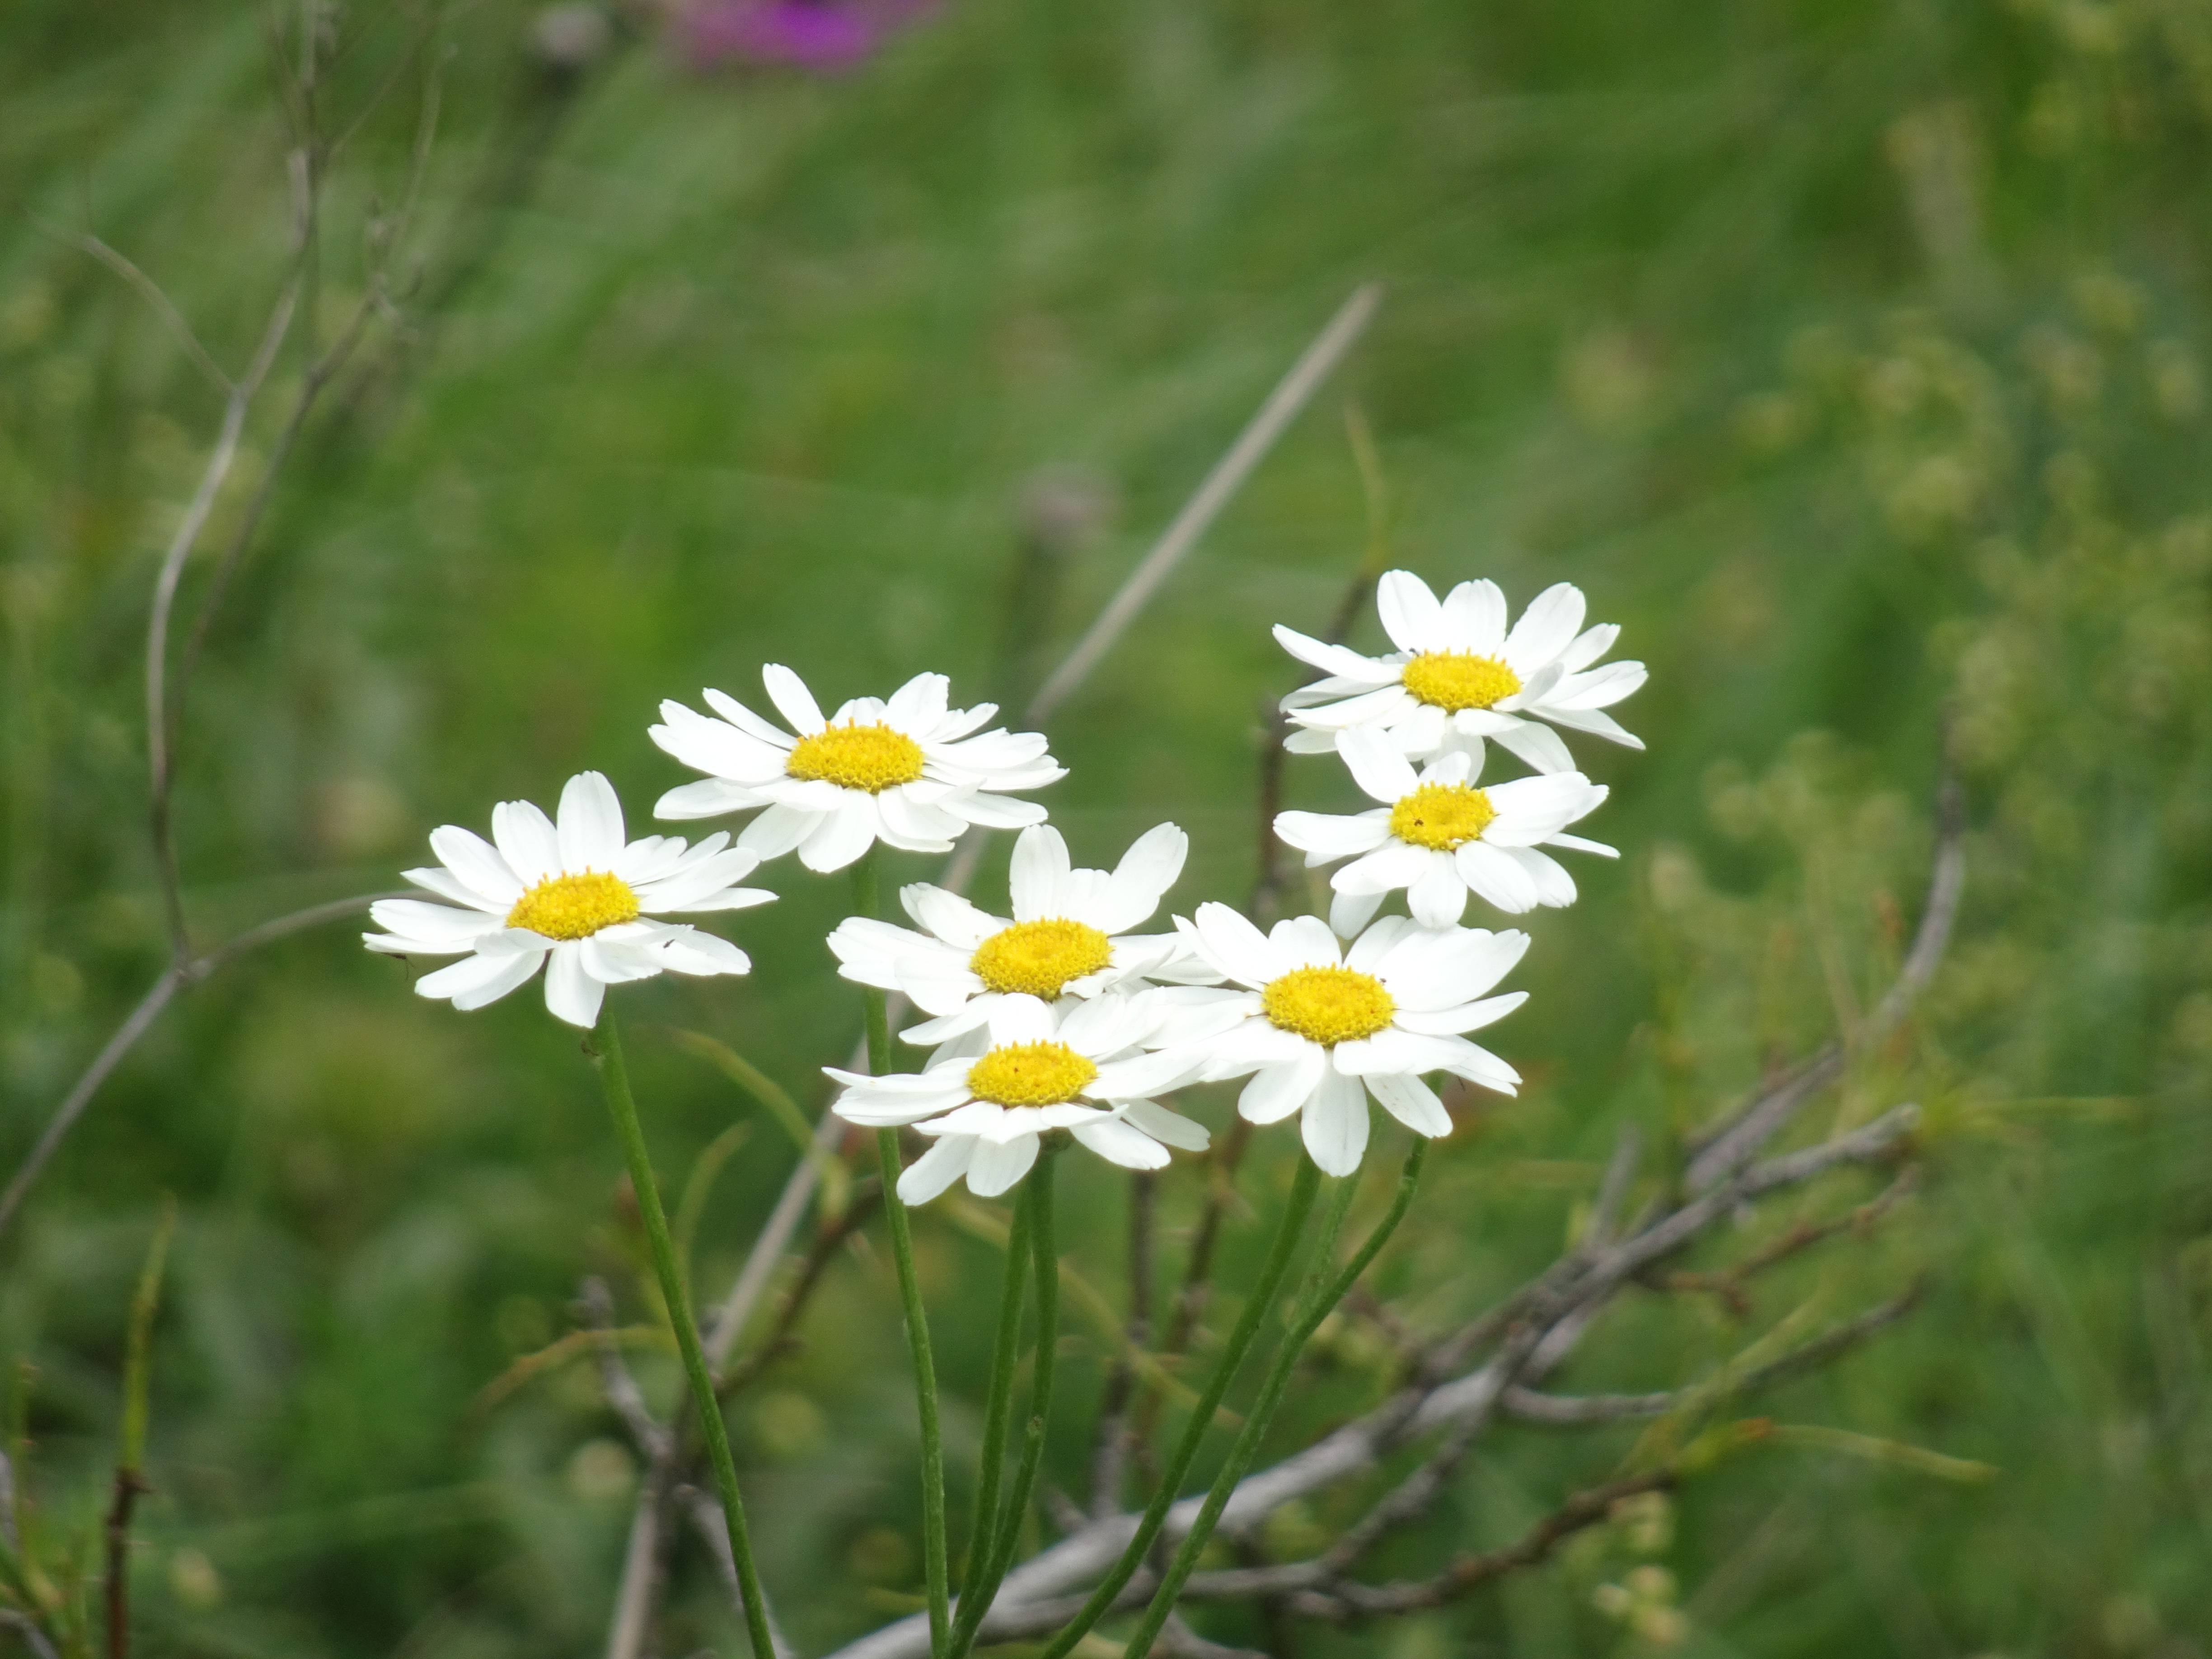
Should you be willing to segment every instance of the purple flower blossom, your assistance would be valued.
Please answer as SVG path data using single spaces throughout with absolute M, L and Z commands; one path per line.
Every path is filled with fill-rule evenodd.
M 933 9 L 935 0 L 704 0 L 684 13 L 679 27 L 687 53 L 695 64 L 705 68 L 732 60 L 764 64 L 787 64 L 827 73 L 852 69 L 872 54 L 895 29 Z

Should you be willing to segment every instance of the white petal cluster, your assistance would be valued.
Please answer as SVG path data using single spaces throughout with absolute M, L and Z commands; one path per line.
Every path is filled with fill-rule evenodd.
M 845 1087 L 833 1108 L 846 1121 L 868 1127 L 911 1126 L 936 1143 L 897 1182 L 899 1196 L 908 1203 L 925 1203 L 964 1176 L 970 1191 L 984 1198 L 1003 1194 L 1027 1173 L 1037 1156 L 1039 1139 L 1048 1129 L 1067 1128 L 1076 1141 L 1109 1162 L 1136 1170 L 1164 1167 L 1170 1146 L 1202 1151 L 1209 1139 L 1205 1127 L 1159 1105 L 1153 1097 L 1188 1081 L 1190 1056 L 1180 1052 L 1146 1052 L 1142 1046 L 1157 1030 L 1163 1008 L 1152 994 L 1065 1000 L 1055 1006 L 1026 995 L 1005 996 L 993 1006 L 987 1024 L 988 1042 L 980 1054 L 942 1051 L 922 1072 L 875 1077 L 825 1067 Z M 1004 1078 L 1019 1076 L 1025 1058 L 1075 1080 L 1060 1098 L 1032 1104 L 1008 1099 Z
M 1587 732 L 1636 749 L 1644 744 L 1602 711 L 1633 693 L 1647 678 L 1643 663 L 1627 660 L 1595 666 L 1619 636 L 1616 624 L 1583 628 L 1587 604 L 1578 587 L 1561 582 L 1541 592 L 1509 630 L 1507 604 L 1496 583 L 1485 580 L 1462 582 L 1441 601 L 1420 578 L 1401 569 L 1384 574 L 1377 585 L 1377 611 L 1395 652 L 1371 658 L 1277 625 L 1273 635 L 1289 653 L 1328 676 L 1291 694 L 1283 705 L 1296 730 L 1285 745 L 1296 752 L 1325 752 L 1335 745 L 1339 733 L 1368 726 L 1386 732 L 1408 757 L 1422 758 L 1449 746 L 1466 747 L 1479 756 L 1483 740 L 1492 738 L 1539 772 L 1571 772 L 1573 758 L 1552 726 Z M 1494 661 L 1510 672 L 1510 690 L 1480 706 L 1446 706 L 1459 700 L 1425 701 L 1408 684 L 1408 666 L 1426 659 L 1450 656 Z
M 440 866 L 407 871 L 406 879 L 449 903 L 392 898 L 372 906 L 372 919 L 387 932 L 363 935 L 370 950 L 398 956 L 465 956 L 416 981 L 417 993 L 470 1011 L 498 1000 L 546 967 L 545 1006 L 574 1026 L 594 1024 L 606 986 L 672 972 L 698 975 L 744 974 L 751 965 L 744 952 L 720 937 L 653 916 L 740 908 L 770 902 L 773 893 L 734 885 L 755 868 L 759 858 L 718 833 L 691 848 L 680 837 L 653 836 L 627 842 L 619 799 L 604 775 L 587 771 L 569 780 L 560 799 L 557 824 L 531 802 L 506 802 L 494 808 L 490 843 L 458 826 L 442 826 L 429 837 Z
M 1333 877 L 1332 926 L 1347 938 L 1365 926 L 1386 894 L 1403 888 L 1413 918 L 1425 927 L 1445 927 L 1459 922 L 1470 892 L 1510 915 L 1571 904 L 1578 895 L 1571 875 L 1540 848 L 1553 846 L 1617 858 L 1616 848 L 1563 832 L 1603 802 L 1609 792 L 1576 771 L 1542 774 L 1475 789 L 1481 761 L 1463 750 L 1447 750 L 1417 771 L 1386 734 L 1370 727 L 1344 732 L 1339 750 L 1359 788 L 1382 806 L 1350 816 L 1286 811 L 1276 819 L 1276 832 L 1285 843 L 1305 853 L 1308 868 L 1351 858 Z M 1425 834 L 1419 814 L 1425 799 L 1438 800 L 1446 811 L 1474 802 L 1486 817 L 1468 837 L 1443 845 L 1443 835 Z
M 665 751 L 709 776 L 667 792 L 655 807 L 660 818 L 694 819 L 765 807 L 740 833 L 737 844 L 766 860 L 795 849 L 806 868 L 827 873 L 850 866 L 878 842 L 911 852 L 945 852 L 969 825 L 1017 829 L 1044 821 L 1044 808 L 1006 795 L 1046 786 L 1064 776 L 1041 734 L 981 730 L 998 711 L 991 703 L 963 710 L 948 708 L 949 681 L 942 674 L 918 674 L 887 699 L 851 699 L 827 719 L 803 681 L 789 668 L 771 663 L 763 669 L 763 687 L 792 730 L 786 732 L 718 690 L 702 694 L 720 719 L 668 700 L 649 735 Z
M 1215 1004 L 1216 1032 L 1181 1049 L 1195 1074 L 1206 1081 L 1250 1077 L 1237 1102 L 1241 1115 L 1262 1125 L 1298 1114 L 1306 1149 L 1323 1172 L 1341 1176 L 1358 1169 L 1369 1134 L 1368 1095 L 1414 1132 L 1432 1138 L 1449 1133 L 1452 1121 L 1422 1074 L 1442 1071 L 1510 1096 L 1521 1080 L 1511 1066 L 1463 1036 L 1495 1022 L 1525 1001 L 1525 993 L 1486 995 L 1520 959 L 1529 942 L 1526 933 L 1462 928 L 1427 929 L 1402 916 L 1374 921 L 1346 950 L 1327 923 L 1314 916 L 1285 919 L 1265 934 L 1230 906 L 1208 902 L 1189 921 L 1178 920 L 1197 952 L 1231 984 Z M 1363 1017 L 1328 1032 L 1319 1024 L 1348 1007 Z
M 1047 824 L 1024 830 L 1016 842 L 1010 870 L 1011 919 L 989 915 L 960 896 L 928 884 L 910 884 L 899 896 L 915 929 L 860 916 L 842 922 L 827 941 L 846 979 L 902 994 L 932 1018 L 902 1033 L 910 1042 L 935 1045 L 978 1030 L 1010 994 L 1088 999 L 1109 991 L 1140 990 L 1149 978 L 1182 982 L 1194 977 L 1178 935 L 1139 935 L 1129 931 L 1150 919 L 1182 871 L 1188 837 L 1171 823 L 1158 826 L 1134 842 L 1113 872 L 1074 868 L 1060 833 Z M 1081 967 L 1085 971 L 1061 977 L 1058 966 Z
M 395 954 L 464 957 L 418 981 L 419 992 L 471 1009 L 497 999 L 547 965 L 546 1005 L 563 1021 L 591 1026 L 608 985 L 658 975 L 744 973 L 750 963 L 727 940 L 656 917 L 761 904 L 773 895 L 734 885 L 763 860 L 790 852 L 817 872 L 843 869 L 880 843 L 941 854 L 969 826 L 1017 829 L 1005 917 L 926 882 L 901 890 L 908 927 L 856 915 L 828 938 L 845 978 L 904 997 L 927 1017 L 902 1036 L 935 1051 L 919 1073 L 874 1076 L 825 1067 L 842 1088 L 832 1109 L 854 1125 L 913 1128 L 933 1145 L 896 1183 L 904 1201 L 921 1204 L 962 1181 L 980 1197 L 1003 1194 L 1034 1167 L 1044 1134 L 1062 1130 L 1099 1157 L 1132 1170 L 1164 1167 L 1171 1148 L 1205 1149 L 1207 1130 L 1160 1103 L 1186 1084 L 1244 1079 L 1237 1109 L 1255 1124 L 1297 1116 L 1306 1152 L 1333 1176 L 1357 1170 L 1370 1136 L 1370 1097 L 1419 1135 L 1449 1134 L 1452 1120 L 1426 1076 L 1441 1073 L 1509 1095 L 1520 1079 L 1505 1060 L 1468 1039 L 1525 1000 L 1493 990 L 1528 949 L 1528 935 L 1460 926 L 1470 894 L 1510 915 L 1575 902 L 1574 881 L 1545 848 L 1616 854 L 1567 831 L 1607 797 L 1576 768 L 1555 726 L 1643 746 L 1601 711 L 1643 684 L 1642 664 L 1596 665 L 1619 633 L 1611 624 L 1583 629 L 1583 597 L 1565 583 L 1546 591 L 1512 626 L 1494 583 L 1462 582 L 1441 602 L 1418 577 L 1394 570 L 1378 586 L 1378 608 L 1395 653 L 1372 659 L 1278 628 L 1284 646 L 1328 675 L 1285 699 L 1298 752 L 1338 752 L 1375 807 L 1349 815 L 1285 811 L 1275 829 L 1315 868 L 1335 863 L 1332 916 L 1286 919 L 1266 933 L 1226 905 L 1206 902 L 1169 933 L 1141 933 L 1182 872 L 1189 842 L 1172 823 L 1139 836 L 1111 871 L 1077 866 L 1041 806 L 1013 797 L 1063 777 L 1042 735 L 986 729 L 995 707 L 951 709 L 945 676 L 919 674 L 887 699 L 855 698 L 828 718 L 795 672 L 771 663 L 762 680 L 788 730 L 709 689 L 710 715 L 665 701 L 652 740 L 704 777 L 667 792 L 655 810 L 669 819 L 757 811 L 736 838 L 625 840 L 620 806 L 604 777 L 586 772 L 564 789 L 557 825 L 526 802 L 496 808 L 491 843 L 450 825 L 431 836 L 441 866 L 407 876 L 444 902 L 380 901 L 370 948 Z M 1533 776 L 1482 785 L 1486 741 L 1492 738 L 1534 769 Z M 1403 890 L 1410 916 L 1375 916 L 1386 896 Z

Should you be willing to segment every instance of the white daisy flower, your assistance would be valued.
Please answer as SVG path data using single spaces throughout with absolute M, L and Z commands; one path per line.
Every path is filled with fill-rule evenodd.
M 1451 1120 L 1421 1073 L 1445 1071 L 1503 1094 L 1514 1094 L 1520 1079 L 1510 1065 L 1460 1035 L 1495 1022 L 1526 1000 L 1520 992 L 1480 1000 L 1518 961 L 1529 943 L 1525 933 L 1455 928 L 1431 931 L 1395 915 L 1376 921 L 1345 951 L 1328 924 L 1314 916 L 1283 920 L 1267 935 L 1226 904 L 1200 906 L 1194 921 L 1176 920 L 1198 951 L 1243 991 L 1222 998 L 1215 1032 L 1181 1048 L 1197 1079 L 1212 1081 L 1251 1074 L 1237 1105 L 1245 1119 L 1265 1125 L 1299 1113 L 1304 1144 L 1321 1170 L 1340 1177 L 1358 1170 L 1369 1136 L 1368 1093 L 1413 1132 L 1433 1139 L 1450 1133 Z
M 1114 872 L 1073 868 L 1060 832 L 1047 824 L 1024 830 L 1016 842 L 1010 872 L 1011 921 L 990 915 L 961 896 L 926 883 L 904 887 L 900 901 L 921 932 L 864 916 L 849 918 L 827 940 L 848 980 L 901 993 L 933 1018 L 902 1033 L 908 1042 L 935 1045 L 981 1027 L 1007 996 L 1090 998 L 1108 991 L 1141 989 L 1148 976 L 1181 981 L 1212 975 L 1190 959 L 1178 934 L 1135 935 L 1127 931 L 1149 919 L 1180 874 L 1188 849 L 1185 833 L 1171 823 L 1158 825 L 1133 843 Z
M 1275 832 L 1287 844 L 1305 852 L 1308 868 L 1353 856 L 1331 879 L 1337 896 L 1330 917 L 1337 933 L 1348 937 L 1365 926 L 1386 893 L 1403 887 L 1414 919 L 1426 928 L 1457 924 L 1470 891 L 1509 914 L 1573 903 L 1577 891 L 1566 869 L 1538 848 L 1549 844 L 1617 858 L 1617 849 L 1561 831 L 1600 805 L 1609 792 L 1577 772 L 1534 775 L 1480 788 L 1474 786 L 1480 762 L 1462 750 L 1447 750 L 1417 772 L 1388 735 L 1371 727 L 1343 732 L 1340 750 L 1358 785 L 1382 806 L 1349 817 L 1287 811 L 1275 818 Z
M 1641 662 L 1624 661 L 1591 666 L 1615 641 L 1620 628 L 1608 623 L 1582 630 L 1586 603 L 1579 588 L 1560 582 L 1540 593 L 1508 632 L 1506 601 L 1497 584 L 1486 580 L 1462 582 L 1440 603 L 1422 580 L 1403 570 L 1385 573 L 1376 587 L 1379 618 L 1397 651 L 1375 659 L 1276 626 L 1273 635 L 1289 653 L 1329 675 L 1284 699 L 1283 709 L 1300 728 L 1285 744 L 1297 752 L 1323 752 L 1347 729 L 1372 726 L 1389 732 L 1406 756 L 1418 759 L 1451 745 L 1479 753 L 1483 739 L 1493 738 L 1540 773 L 1575 769 L 1565 744 L 1543 720 L 1641 750 L 1644 744 L 1601 711 L 1638 690 L 1648 676 Z
M 410 870 L 404 878 L 452 905 L 408 899 L 380 900 L 371 907 L 372 919 L 388 932 L 362 936 L 370 950 L 402 956 L 468 956 L 416 981 L 417 993 L 471 1011 L 500 999 L 547 965 L 545 999 L 549 1012 L 571 1024 L 589 1028 L 598 1018 L 605 986 L 672 971 L 696 975 L 747 973 L 750 960 L 736 945 L 690 927 L 648 919 L 657 915 L 736 909 L 769 902 L 774 893 L 732 885 L 753 870 L 759 859 L 719 832 L 689 849 L 681 837 L 653 836 L 626 843 L 621 804 L 604 775 L 587 771 L 571 779 L 562 792 L 557 826 L 531 802 L 502 802 L 493 810 L 491 843 L 458 826 L 442 826 L 428 838 L 442 867 Z
M 971 736 L 996 714 L 995 704 L 955 711 L 947 707 L 948 680 L 939 674 L 919 674 L 887 700 L 860 698 L 847 702 L 828 720 L 797 674 L 773 663 L 762 670 L 764 688 L 793 731 L 786 732 L 719 690 L 702 693 L 721 718 L 702 715 L 672 700 L 660 705 L 664 723 L 649 728 L 653 741 L 673 757 L 711 776 L 667 792 L 656 805 L 657 817 L 696 819 L 754 807 L 767 808 L 739 833 L 737 844 L 768 860 L 797 848 L 802 863 L 816 872 L 833 872 L 854 863 L 878 840 L 909 851 L 945 852 L 969 824 L 1018 829 L 1043 821 L 1045 810 L 1033 803 L 1006 799 L 1004 793 L 1042 787 L 1066 775 L 1048 753 L 1043 735 L 998 730 Z
M 987 1022 L 988 1046 L 978 1055 L 941 1054 L 921 1073 L 875 1077 L 824 1067 L 845 1088 L 832 1109 L 849 1122 L 877 1127 L 910 1125 L 938 1143 L 900 1176 L 897 1193 L 908 1205 L 927 1202 L 963 1176 L 976 1196 L 995 1197 L 1018 1182 L 1034 1164 L 1042 1133 L 1062 1127 L 1093 1152 L 1126 1168 L 1157 1169 L 1169 1163 L 1168 1146 L 1202 1151 L 1209 1139 L 1205 1127 L 1158 1104 L 1152 1097 L 1188 1080 L 1191 1060 L 1185 1054 L 1137 1052 L 1158 1018 L 1151 997 L 1109 995 L 1051 1006 L 1033 996 L 1016 994 L 1000 999 Z

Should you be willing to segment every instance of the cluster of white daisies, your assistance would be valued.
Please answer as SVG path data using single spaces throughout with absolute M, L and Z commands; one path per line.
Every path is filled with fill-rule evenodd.
M 1286 918 L 1265 933 L 1226 904 L 1206 902 L 1166 933 L 1140 933 L 1182 871 L 1188 837 L 1171 823 L 1141 835 L 1111 872 L 1076 867 L 1042 806 L 1013 797 L 1063 777 L 1042 735 L 984 729 L 996 708 L 951 709 L 945 676 L 921 674 L 888 699 L 855 698 L 827 717 L 793 671 L 768 665 L 762 679 L 788 731 L 718 690 L 703 693 L 713 714 L 665 702 L 653 742 L 706 776 L 663 795 L 656 816 L 685 820 L 760 809 L 735 836 L 627 838 L 618 799 L 597 772 L 570 780 L 553 821 L 528 802 L 495 806 L 490 842 L 450 825 L 429 837 L 441 865 L 406 875 L 438 900 L 380 901 L 368 945 L 384 953 L 461 957 L 416 981 L 419 993 L 471 1010 L 503 996 L 545 966 L 547 1008 L 572 1025 L 593 1025 L 607 985 L 660 974 L 744 974 L 750 959 L 725 939 L 659 917 L 748 908 L 775 896 L 737 884 L 764 860 L 790 852 L 817 872 L 848 866 L 876 844 L 943 854 L 972 825 L 1017 830 L 1006 918 L 927 883 L 900 892 L 910 927 L 855 915 L 828 939 L 847 978 L 902 996 L 927 1018 L 901 1035 L 933 1053 L 921 1071 L 872 1077 L 829 1068 L 842 1089 L 833 1109 L 855 1125 L 911 1126 L 933 1144 L 898 1182 L 908 1203 L 927 1202 L 963 1176 L 979 1196 L 1005 1193 L 1032 1167 L 1042 1133 L 1058 1127 L 1112 1163 L 1146 1170 L 1208 1144 L 1206 1128 L 1159 1103 L 1183 1085 L 1245 1078 L 1238 1110 L 1259 1125 L 1298 1115 L 1307 1152 L 1327 1174 L 1356 1170 L 1369 1136 L 1369 1096 L 1419 1135 L 1447 1134 L 1451 1121 L 1425 1075 L 1443 1073 L 1510 1094 L 1518 1074 L 1466 1036 L 1517 1007 L 1526 994 L 1489 994 L 1527 949 L 1528 935 L 1460 925 L 1469 894 L 1510 915 L 1574 901 L 1573 880 L 1544 847 L 1613 852 L 1565 832 L 1607 795 L 1577 770 L 1558 727 L 1642 746 L 1602 711 L 1644 683 L 1641 663 L 1599 664 L 1619 629 L 1583 626 L 1583 596 L 1566 583 L 1544 592 L 1510 629 L 1504 595 L 1488 580 L 1462 582 L 1441 601 L 1418 577 L 1394 570 L 1378 584 L 1380 620 L 1395 650 L 1376 658 L 1276 628 L 1285 648 L 1327 675 L 1285 699 L 1292 752 L 1336 751 L 1376 807 L 1350 817 L 1285 811 L 1274 827 L 1315 867 L 1339 861 L 1329 915 Z M 1489 739 L 1535 769 L 1533 776 L 1479 785 Z M 1403 889 L 1409 915 L 1376 915 L 1387 895 Z

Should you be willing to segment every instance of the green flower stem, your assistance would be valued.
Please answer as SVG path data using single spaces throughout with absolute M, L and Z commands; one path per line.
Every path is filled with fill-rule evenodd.
M 1124 1659 L 1145 1659 L 1170 1613 L 1234 1491 L 1251 1465 L 1282 1398 L 1300 1354 L 1315 1331 L 1352 1287 L 1397 1228 L 1411 1204 L 1430 1143 L 1418 1136 L 1406 1163 L 1391 1209 L 1349 1262 L 1332 1279 L 1328 1275 L 1334 1235 L 1348 1206 L 1355 1181 L 1346 1180 L 1332 1213 L 1322 1250 L 1317 1253 L 1296 1323 L 1279 1352 L 1253 1407 L 1192 1528 L 1178 1548 L 1144 1619 L 1125 1649 Z
M 994 1528 L 994 1540 L 982 1577 L 963 1584 L 961 1613 L 946 1659 L 964 1659 L 1012 1563 L 1040 1471 L 1056 1373 L 1058 1280 L 1054 1176 L 1057 1158 L 1070 1139 L 1064 1131 L 1053 1131 L 1042 1137 L 1037 1164 L 1023 1184 L 1030 1213 L 1029 1244 L 1032 1251 L 1038 1328 L 1029 1421 L 1026 1425 L 1022 1455 L 1003 1516 Z
M 924 1553 L 933 1656 L 945 1655 L 949 1629 L 949 1582 L 945 1476 L 938 1395 L 929 1331 L 915 1265 L 909 1216 L 896 1188 L 903 1167 L 896 1128 L 878 1129 L 877 1143 L 883 1178 L 883 1200 L 902 1302 L 904 1320 L 914 1370 L 921 1443 Z M 892 1060 L 885 994 L 878 988 L 863 988 L 870 1073 L 881 1077 L 892 1070 Z M 877 848 L 873 847 L 853 866 L 855 913 L 876 919 L 881 904 Z
M 747 1525 L 724 1419 L 689 1302 L 688 1291 L 675 1251 L 627 1073 L 611 1002 L 605 1005 L 588 1047 L 624 1152 L 663 1297 L 713 1464 L 744 1600 L 748 1632 L 756 1659 L 775 1659 L 762 1584 L 753 1559 Z
M 1210 1376 L 1133 1535 L 1120 1559 L 1069 1624 L 1039 1654 L 1036 1659 L 1060 1659 L 1070 1651 L 1107 1612 L 1148 1553 L 1212 1424 L 1212 1418 L 1278 1293 L 1318 1189 L 1320 1170 L 1302 1155 L 1290 1198 L 1267 1257 L 1213 1373 Z
M 988 1394 L 969 1550 L 963 1577 L 962 1622 L 965 1623 L 969 1591 L 985 1580 L 993 1555 L 1006 1446 L 1031 1243 L 1031 1188 L 1025 1182 L 1018 1191 L 1008 1245 L 999 1324 Z M 958 1652 L 959 1634 L 956 1626 L 954 1652 Z

